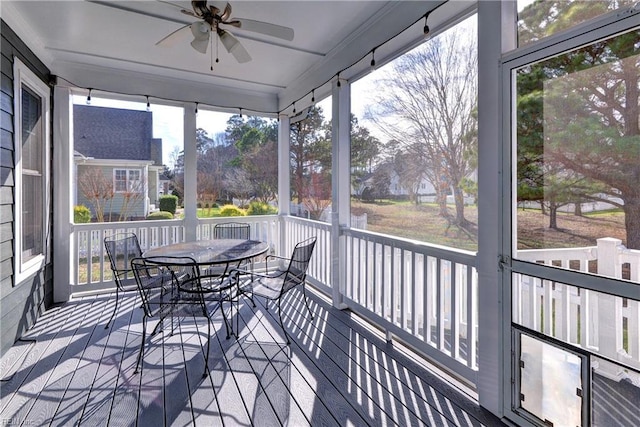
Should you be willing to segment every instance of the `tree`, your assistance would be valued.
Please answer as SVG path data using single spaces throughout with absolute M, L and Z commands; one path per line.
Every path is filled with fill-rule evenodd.
M 524 155 L 534 158 L 533 164 L 518 174 L 519 182 L 528 175 L 530 182 L 535 183 L 534 192 L 539 192 L 540 184 L 551 179 L 546 175 L 545 164 L 560 164 L 565 170 L 559 178 L 582 177 L 578 186 L 567 181 L 565 188 L 572 192 L 575 201 L 600 199 L 600 194 L 608 195 L 606 202 L 618 206 L 625 212 L 626 243 L 629 248 L 640 248 L 640 187 L 637 180 L 640 176 L 639 81 L 640 58 L 638 51 L 640 32 L 636 30 L 558 56 L 531 66 L 521 72 L 518 78 L 518 164 L 524 163 Z M 544 37 L 559 28 L 566 28 L 575 24 L 577 15 L 587 19 L 631 2 L 622 1 L 565 2 L 535 2 L 522 16 L 521 33 L 532 39 Z M 554 11 L 548 19 L 540 10 Z M 621 198 L 623 203 L 616 203 L 611 197 Z
M 237 149 L 237 156 L 226 165 L 231 173 L 230 177 L 243 177 L 243 179 L 236 182 L 229 188 L 233 188 L 232 192 L 238 197 L 255 198 L 262 202 L 267 203 L 274 200 L 277 196 L 278 176 L 277 147 L 277 120 L 268 121 L 258 117 L 248 117 L 246 122 L 235 115 L 227 127 L 227 140 Z M 239 169 L 243 172 L 233 171 L 233 167 Z M 244 185 L 244 188 L 240 188 L 240 184 Z
M 93 208 L 94 213 L 98 222 L 105 222 L 105 214 L 108 209 L 109 215 L 111 215 L 111 207 L 114 196 L 113 182 L 107 179 L 99 168 L 90 167 L 81 174 L 78 181 L 82 194 L 89 202 Z
M 473 30 L 456 27 L 422 45 L 398 59 L 394 64 L 392 72 L 379 80 L 380 95 L 376 101 L 376 106 L 370 113 L 382 132 L 399 143 L 401 160 L 410 160 L 411 164 L 403 166 L 402 173 L 413 173 L 414 177 L 404 177 L 413 183 L 419 182 L 420 175 L 425 176 L 435 187 L 441 215 L 449 216 L 445 203 L 448 189 L 453 190 L 456 210 L 455 224 L 464 227 L 470 225 L 464 216 L 464 196 L 461 184 L 471 173 L 473 166 L 470 155 L 477 143 L 477 125 L 475 115 L 477 96 L 477 53 L 476 42 Z
M 314 106 L 310 108 L 307 116 L 305 119 L 292 124 L 290 130 L 290 143 L 292 184 L 292 188 L 293 197 L 297 198 L 297 203 L 302 204 L 306 193 L 305 187 L 309 184 L 311 174 L 318 161 L 324 159 L 326 155 L 326 130 L 322 133 L 322 126 L 324 119 L 321 107 Z M 323 140 L 325 143 L 323 149 L 318 149 Z M 329 160 L 331 152 L 329 148 Z
M 358 193 L 365 188 L 362 184 L 365 177 L 369 176 L 372 172 L 375 159 L 379 156 L 381 144 L 377 138 L 371 135 L 369 130 L 365 127 L 360 125 L 355 115 L 351 114 L 350 132 L 351 148 L 350 152 L 351 156 L 351 177 L 352 187 Z

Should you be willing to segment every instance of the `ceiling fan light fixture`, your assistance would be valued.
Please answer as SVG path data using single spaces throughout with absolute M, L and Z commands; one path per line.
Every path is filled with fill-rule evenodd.
M 210 27 L 208 23 L 204 22 L 198 22 L 191 24 L 190 28 L 195 40 L 208 40 L 209 38 Z
M 197 51 L 204 54 L 206 53 L 208 47 L 210 35 L 210 26 L 205 22 L 195 22 L 190 27 L 194 39 L 191 43 L 191 46 Z
M 203 54 L 205 54 L 207 50 L 208 46 L 208 40 L 201 40 L 195 39 L 191 42 L 191 46 L 197 51 Z

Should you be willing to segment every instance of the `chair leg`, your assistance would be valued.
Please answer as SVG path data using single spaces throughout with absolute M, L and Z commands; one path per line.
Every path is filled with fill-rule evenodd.
M 225 324 L 226 332 L 227 332 L 226 339 L 230 339 L 230 327 L 229 322 L 227 319 L 225 311 L 224 310 L 223 302 L 222 298 L 219 302 L 219 309 L 221 310 L 223 318 Z M 232 328 L 231 329 L 231 333 L 233 333 Z
M 208 328 L 207 341 L 205 357 L 205 365 L 203 374 L 203 378 L 207 378 L 209 370 L 208 369 L 208 361 L 210 348 L 211 334 L 211 325 L 212 321 L 207 315 L 207 322 Z
M 282 318 L 281 301 L 282 300 L 278 299 L 278 312 L 280 324 L 286 339 L 286 344 L 289 345 L 290 343 L 289 335 L 288 335 L 284 326 Z M 268 303 L 267 301 L 267 305 L 268 307 Z
M 109 319 L 106 325 L 105 324 L 105 329 L 108 329 L 110 325 L 114 318 L 117 311 L 119 299 L 119 286 L 116 286 L 116 298 L 114 310 Z
M 308 304 L 308 302 L 306 294 L 306 289 L 304 283 L 302 285 L 303 294 L 303 298 L 311 319 L 313 320 L 313 315 Z
M 140 363 L 143 358 L 145 340 L 146 332 L 146 328 L 147 318 L 145 314 L 143 317 L 143 325 L 142 338 L 140 347 L 137 359 L 136 366 L 134 373 L 136 375 L 139 371 Z

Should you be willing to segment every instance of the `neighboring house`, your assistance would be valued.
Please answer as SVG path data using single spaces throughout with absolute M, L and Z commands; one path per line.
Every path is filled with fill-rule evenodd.
M 407 196 L 410 194 L 405 187 L 400 183 L 400 179 L 398 175 L 394 170 L 389 173 L 387 193 L 391 196 Z M 368 173 L 363 176 L 354 183 L 352 185 L 352 194 L 355 195 L 357 194 L 362 195 L 367 187 L 371 188 L 375 186 L 374 181 L 374 173 Z M 418 187 L 417 192 L 418 196 L 428 196 L 435 195 L 435 189 L 431 182 L 424 177 L 423 177 Z
M 88 206 L 95 217 L 95 206 L 91 199 L 83 188 L 83 184 L 96 179 L 95 170 L 99 170 L 109 184 L 109 189 L 113 191 L 113 199 L 108 201 L 104 209 L 105 215 L 111 214 L 116 220 L 123 212 L 127 219 L 143 218 L 158 205 L 160 195 L 165 193 L 167 186 L 163 179 L 162 150 L 162 140 L 153 137 L 152 112 L 80 105 L 74 105 L 73 114 L 74 158 L 76 182 L 75 191 L 75 204 Z M 131 202 L 125 202 L 128 196 Z

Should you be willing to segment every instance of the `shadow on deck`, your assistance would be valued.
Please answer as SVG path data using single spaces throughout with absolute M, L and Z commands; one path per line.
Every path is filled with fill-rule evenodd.
M 357 425 L 402 425 L 461 426 L 502 425 L 500 421 L 411 357 L 353 319 L 350 313 L 334 309 L 321 297 L 309 293 L 314 319 L 310 320 L 298 292 L 291 293 L 283 304 L 285 325 L 292 339 L 291 345 L 287 346 L 273 309 L 242 303 L 239 316 L 239 339 L 227 339 L 220 312 L 214 314 L 215 334 L 212 338 L 208 377 L 202 378 L 204 359 L 201 348 L 207 337 L 204 319 L 182 319 L 174 324 L 175 335 L 167 325 L 148 343 L 141 374 L 133 374 L 142 330 L 140 310 L 134 292 L 130 292 L 122 304 L 113 327 L 103 328 L 113 308 L 113 295 L 100 295 L 76 299 L 45 314 L 31 331 L 2 358 L 0 418 L 4 424 L 45 425 L 132 425 L 149 426 L 172 425 L 293 425 Z

